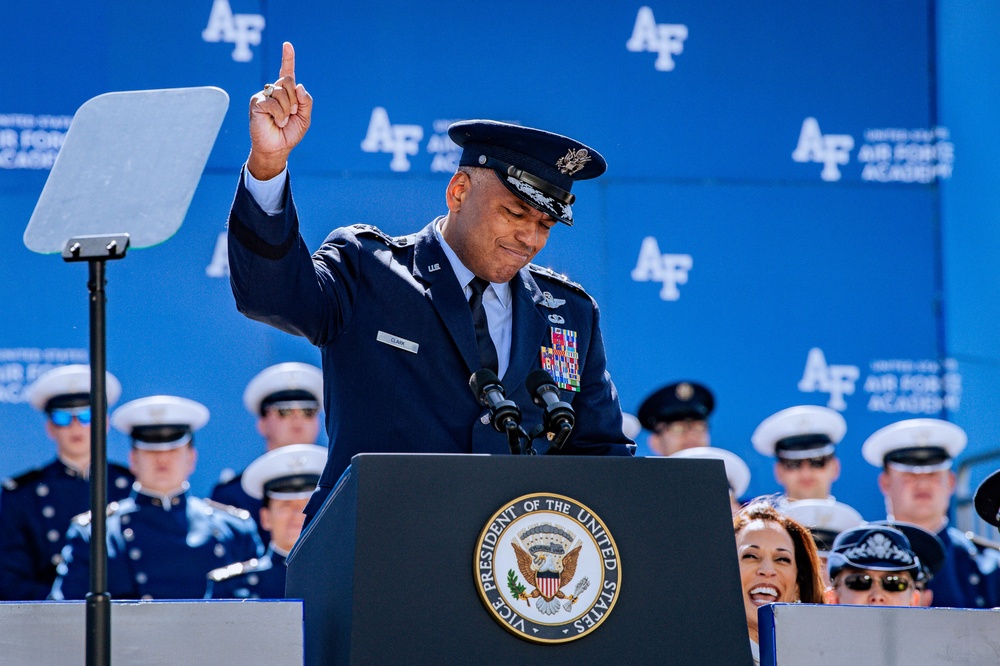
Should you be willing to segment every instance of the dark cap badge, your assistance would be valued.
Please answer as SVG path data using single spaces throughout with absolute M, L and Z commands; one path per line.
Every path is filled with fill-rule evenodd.
M 587 507 L 568 497 L 549 493 L 536 493 L 519 497 L 501 508 L 487 523 L 479 536 L 474 555 L 474 575 L 480 597 L 494 618 L 507 630 L 521 638 L 537 643 L 563 643 L 583 637 L 598 627 L 608 617 L 618 598 L 621 584 L 621 568 L 617 546 L 601 520 Z

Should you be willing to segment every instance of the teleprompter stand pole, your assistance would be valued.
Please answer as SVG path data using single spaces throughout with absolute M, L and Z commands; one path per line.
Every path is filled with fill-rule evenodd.
M 88 262 L 89 315 L 91 391 L 90 395 L 92 419 L 91 424 L 90 497 L 91 517 L 90 560 L 90 589 L 86 598 L 86 666 L 111 666 L 111 598 L 108 591 L 106 522 L 107 484 L 106 308 L 105 275 L 106 261 L 123 258 L 129 245 L 129 234 L 112 234 L 69 238 L 62 253 L 66 262 Z

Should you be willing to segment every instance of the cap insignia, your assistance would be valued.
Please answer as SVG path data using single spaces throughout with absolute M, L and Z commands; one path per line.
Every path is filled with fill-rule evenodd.
M 675 393 L 677 398 L 682 401 L 689 401 L 694 395 L 694 390 L 691 384 L 683 382 L 676 387 Z
M 885 535 L 876 533 L 870 536 L 863 542 L 844 551 L 844 555 L 850 560 L 854 560 L 867 557 L 882 560 L 898 561 L 907 565 L 913 563 L 912 557 L 906 552 L 898 547 Z
M 592 159 L 587 149 L 583 148 L 576 150 L 571 148 L 564 157 L 559 158 L 555 164 L 561 173 L 571 176 L 579 171 Z

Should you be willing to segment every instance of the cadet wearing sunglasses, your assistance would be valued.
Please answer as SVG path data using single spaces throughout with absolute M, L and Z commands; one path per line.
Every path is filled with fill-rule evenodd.
M 919 606 L 920 595 L 915 583 L 922 570 L 919 558 L 905 535 L 901 532 L 888 526 L 872 525 L 863 525 L 841 533 L 835 540 L 828 559 L 829 574 L 832 584 L 827 590 L 826 597 L 827 603 L 840 604 L 896 606 Z
M 839 478 L 840 463 L 835 453 L 836 446 L 843 438 L 846 432 L 846 421 L 837 411 L 825 407 L 805 405 L 781 410 L 764 420 L 756 429 L 751 437 L 754 448 L 761 454 L 775 457 L 774 473 L 775 479 L 783 488 L 787 500 L 834 500 L 831 494 L 832 484 Z
M 26 391 L 27 402 L 46 416 L 45 431 L 56 447 L 56 459 L 46 465 L 5 481 L 0 496 L 0 600 L 41 600 L 46 599 L 55 577 L 71 518 L 89 509 L 90 433 L 91 414 L 90 399 L 90 368 L 86 365 L 68 365 L 51 370 L 39 377 Z M 113 502 L 128 496 L 133 479 L 126 467 L 110 463 L 108 471 L 108 499 Z M 117 400 L 121 392 L 119 381 L 109 373 L 106 380 L 106 392 L 109 406 Z
M 270 366 L 258 374 L 248 383 L 243 396 L 244 405 L 248 412 L 257 418 L 257 431 L 264 438 L 265 451 L 273 451 L 292 444 L 315 444 L 320 426 L 318 417 L 323 393 L 322 371 L 318 368 L 305 363 L 289 362 Z M 258 516 L 262 507 L 262 500 L 249 496 L 242 487 L 242 473 L 232 476 L 232 470 L 226 470 L 230 473 L 221 477 L 211 495 L 211 500 L 245 509 L 254 517 Z M 267 544 L 271 536 L 261 524 L 259 531 L 262 542 Z

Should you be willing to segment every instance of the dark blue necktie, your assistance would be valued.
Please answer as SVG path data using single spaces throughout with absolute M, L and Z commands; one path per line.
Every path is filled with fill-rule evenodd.
M 490 334 L 487 316 L 483 302 L 483 294 L 490 282 L 478 277 L 474 277 L 469 284 L 472 293 L 469 300 L 469 304 L 472 315 L 480 357 L 481 367 L 491 369 L 494 373 L 498 372 L 498 358 L 496 349 Z

